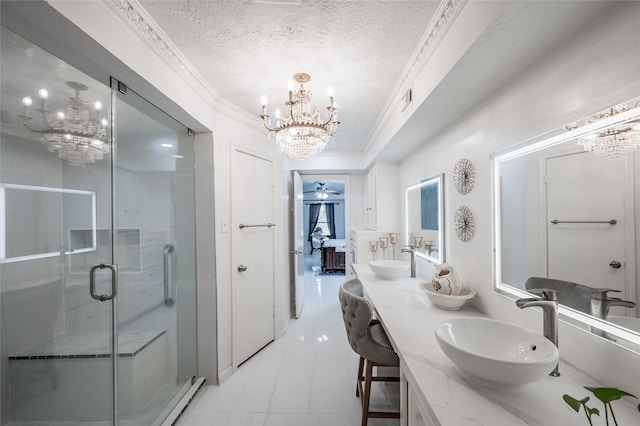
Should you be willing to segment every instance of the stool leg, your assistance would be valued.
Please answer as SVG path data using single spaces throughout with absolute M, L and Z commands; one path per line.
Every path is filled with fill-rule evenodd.
M 360 357 L 357 377 L 356 396 L 359 397 L 360 395 L 360 389 L 362 386 L 363 376 L 364 362 L 364 358 Z
M 366 359 L 366 367 L 365 380 L 363 400 L 362 417 L 362 421 L 361 426 L 367 426 L 368 419 L 369 415 L 369 406 L 371 389 L 371 385 L 373 370 L 373 362 Z

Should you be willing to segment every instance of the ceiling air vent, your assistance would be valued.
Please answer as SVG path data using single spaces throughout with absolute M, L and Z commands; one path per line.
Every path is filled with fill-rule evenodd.
M 412 90 L 410 87 L 403 96 L 401 100 L 401 112 L 403 112 L 408 108 L 412 101 Z

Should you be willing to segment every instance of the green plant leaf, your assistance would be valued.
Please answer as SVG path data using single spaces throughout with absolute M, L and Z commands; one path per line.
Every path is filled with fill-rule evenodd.
M 574 411 L 579 412 L 581 404 L 581 402 L 567 394 L 564 394 L 563 397 L 564 402 L 569 405 Z M 640 410 L 640 405 L 639 408 Z
M 588 390 L 593 393 L 596 398 L 597 398 L 605 404 L 606 404 L 612 401 L 617 400 L 624 396 L 629 396 L 637 399 L 638 398 L 634 395 L 616 388 L 590 387 L 584 387 Z
M 640 412 L 640 403 L 637 407 L 639 412 Z
M 596 408 L 590 408 L 585 406 L 585 408 L 589 413 L 589 415 L 593 415 L 594 414 L 600 416 L 600 413 L 598 409 Z

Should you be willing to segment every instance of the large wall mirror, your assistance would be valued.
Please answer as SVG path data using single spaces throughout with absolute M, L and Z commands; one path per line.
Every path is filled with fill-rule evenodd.
M 637 350 L 640 343 L 640 284 L 637 269 L 640 265 L 640 167 L 635 165 L 640 159 L 640 149 L 635 149 L 640 143 L 640 104 L 634 100 L 519 145 L 497 153 L 493 157 L 494 233 L 495 286 L 497 291 L 520 297 L 530 297 L 528 290 L 544 287 L 557 290 L 561 313 L 564 319 L 600 335 Z
M 416 255 L 436 264 L 443 263 L 445 254 L 444 246 L 443 217 L 443 185 L 444 175 L 440 174 L 423 180 L 418 183 L 407 187 L 405 194 L 405 206 L 406 218 L 405 241 L 415 249 Z

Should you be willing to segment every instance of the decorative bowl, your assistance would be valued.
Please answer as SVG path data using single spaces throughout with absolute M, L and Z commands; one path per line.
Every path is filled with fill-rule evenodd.
M 435 292 L 429 288 L 431 284 L 430 282 L 424 282 L 420 284 L 420 288 L 426 293 L 428 297 L 435 306 L 441 309 L 453 311 L 458 310 L 467 302 L 465 301 L 472 299 L 476 294 L 473 290 L 465 287 L 461 290 L 459 295 L 451 295 Z
M 385 280 L 392 280 L 399 279 L 407 275 L 410 270 L 410 263 L 405 261 L 395 260 L 374 260 L 374 261 L 369 262 L 370 269 L 375 273 L 378 278 Z

